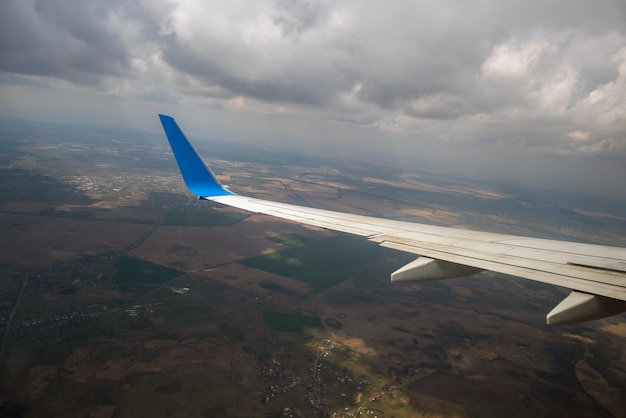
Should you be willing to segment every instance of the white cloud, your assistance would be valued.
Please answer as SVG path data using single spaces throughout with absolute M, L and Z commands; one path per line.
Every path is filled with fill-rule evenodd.
M 589 93 L 588 96 L 577 102 L 574 111 L 576 122 L 581 125 L 593 130 L 604 136 L 611 136 L 617 138 L 624 138 L 621 140 L 626 142 L 626 46 L 613 56 L 613 62 L 617 63 L 618 73 L 616 79 L 607 83 L 601 85 Z
M 562 115 L 569 111 L 571 98 L 579 78 L 578 72 L 565 64 L 561 68 L 557 68 L 552 74 L 547 74 L 543 80 L 537 82 L 537 89 L 530 94 L 535 99 L 536 109 L 541 112 L 547 112 L 554 115 Z
M 537 65 L 542 55 L 548 46 L 548 42 L 543 39 L 539 38 L 521 42 L 515 39 L 497 45 L 492 49 L 491 53 L 482 66 L 483 75 L 487 78 L 504 79 L 520 79 L 528 77 Z
M 591 133 L 587 131 L 572 131 L 567 133 L 567 137 L 568 137 L 573 140 L 578 141 L 586 141 L 590 139 Z
M 617 154 L 623 154 L 626 150 L 626 144 L 622 139 L 622 141 L 611 138 L 607 138 L 592 143 L 583 145 L 576 148 L 576 153 L 584 155 L 599 156 L 613 157 Z

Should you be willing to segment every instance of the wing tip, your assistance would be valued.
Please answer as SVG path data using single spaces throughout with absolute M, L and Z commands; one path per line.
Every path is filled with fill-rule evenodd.
M 163 114 L 158 114 L 164 130 L 173 152 L 183 178 L 189 190 L 194 194 L 200 198 L 209 198 L 219 196 L 232 195 L 233 193 L 226 189 L 222 185 L 202 159 L 191 143 L 187 139 L 180 128 L 171 116 Z

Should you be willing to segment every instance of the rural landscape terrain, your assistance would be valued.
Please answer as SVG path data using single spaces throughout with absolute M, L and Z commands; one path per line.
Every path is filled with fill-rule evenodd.
M 163 134 L 71 127 L 3 120 L 0 131 L 0 417 L 132 417 L 137 416 L 236 417 L 502 417 L 626 417 L 626 315 L 577 325 L 546 327 L 545 316 L 569 290 L 490 272 L 448 281 L 390 284 L 389 275 L 416 256 L 383 248 L 360 238 L 236 210 L 198 199 L 188 193 Z M 216 142 L 196 143 L 224 185 L 242 194 L 353 213 L 450 226 L 626 247 L 626 202 L 601 200 L 555 191 L 452 178 L 442 171 L 383 167 L 376 164 L 298 156 L 293 151 L 271 152 Z

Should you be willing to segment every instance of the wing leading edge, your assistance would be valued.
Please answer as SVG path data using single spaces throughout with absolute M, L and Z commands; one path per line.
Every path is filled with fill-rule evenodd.
M 571 293 L 547 315 L 547 323 L 552 325 L 573 323 L 606 317 L 626 311 L 626 248 L 567 242 L 467 230 L 385 219 L 300 206 L 238 195 L 226 189 L 217 179 L 171 117 L 159 115 L 162 124 L 185 182 L 191 192 L 201 198 L 253 212 L 265 214 L 301 223 L 362 236 L 382 246 L 420 255 L 418 259 L 391 274 L 391 281 L 410 281 L 433 280 L 465 276 L 485 269 L 573 289 Z

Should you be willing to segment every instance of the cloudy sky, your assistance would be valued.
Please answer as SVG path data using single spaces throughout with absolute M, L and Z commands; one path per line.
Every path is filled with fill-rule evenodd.
M 622 0 L 494 0 L 462 1 L 273 0 L 185 1 L 159 0 L 3 0 L 0 4 L 0 117 L 113 125 L 158 130 L 157 112 L 173 114 L 190 136 L 264 143 L 339 155 L 372 155 L 418 164 L 426 160 L 439 169 L 473 176 L 624 197 L 626 178 L 626 2 Z

